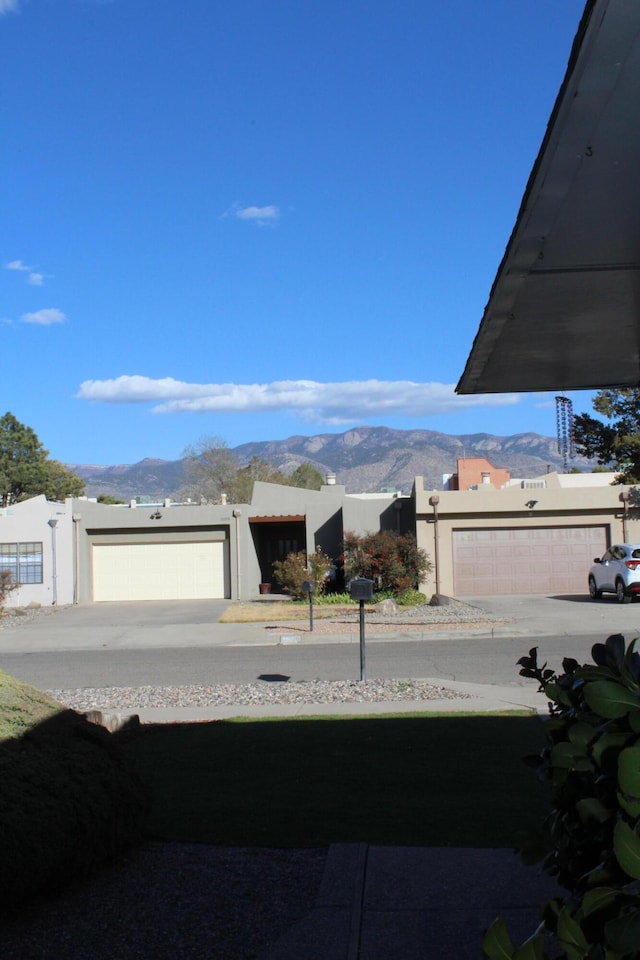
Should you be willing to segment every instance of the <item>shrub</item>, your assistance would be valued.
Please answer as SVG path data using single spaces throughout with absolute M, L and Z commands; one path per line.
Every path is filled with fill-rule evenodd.
M 349 593 L 324 593 L 324 592 L 315 598 L 320 605 L 346 605 L 350 604 L 355 605 L 356 601 L 354 601 Z
M 36 894 L 57 891 L 59 887 L 90 875 L 100 865 L 140 840 L 147 811 L 146 793 L 116 745 L 116 736 L 71 711 L 65 711 L 38 725 L 22 736 L 0 742 L 0 821 L 2 825 L 0 840 L 0 910 L 4 910 Z
M 415 537 L 411 534 L 402 534 L 392 531 L 384 531 L 379 533 L 371 533 L 362 537 L 350 532 L 345 532 L 343 547 L 346 574 L 348 578 L 363 577 L 373 580 L 375 593 L 390 591 L 393 596 L 416 590 L 424 576 L 431 568 L 431 563 L 424 550 L 418 548 Z
M 567 889 L 569 895 L 542 905 L 542 927 L 521 947 L 514 950 L 501 918 L 490 927 L 484 939 L 484 954 L 494 960 L 544 960 L 549 957 L 571 960 L 629 960 L 640 957 L 640 654 L 618 634 L 592 647 L 593 663 L 579 665 L 575 659 L 564 659 L 562 675 L 537 663 L 537 647 L 519 661 L 521 675 L 537 680 L 551 707 L 545 725 L 547 744 L 539 756 L 526 759 L 551 786 L 551 811 L 540 828 L 528 834 L 519 847 L 524 863 L 539 863 Z
M 424 594 L 417 590 L 408 590 L 397 595 L 395 599 L 400 606 L 415 606 L 424 604 L 426 602 L 426 598 Z
M 2 617 L 3 609 L 11 592 L 17 589 L 17 584 L 14 582 L 10 571 L 6 569 L 2 569 L 0 572 L 0 615 Z
M 306 551 L 291 553 L 282 561 L 275 561 L 274 566 L 274 577 L 285 592 L 298 599 L 305 595 L 303 584 L 311 579 L 314 583 L 314 593 L 319 594 L 323 592 L 328 572 L 332 564 L 331 558 L 324 554 L 319 545 L 314 552 L 308 557 Z

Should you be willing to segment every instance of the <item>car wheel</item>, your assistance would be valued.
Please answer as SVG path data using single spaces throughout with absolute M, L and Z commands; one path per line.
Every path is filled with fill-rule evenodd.
M 589 594 L 592 600 L 596 600 L 600 599 L 602 595 L 602 591 L 597 588 L 594 577 L 590 575 L 588 583 L 589 590 Z
M 631 595 L 626 592 L 623 582 L 619 579 L 616 583 L 616 599 L 618 603 L 629 603 L 632 599 Z

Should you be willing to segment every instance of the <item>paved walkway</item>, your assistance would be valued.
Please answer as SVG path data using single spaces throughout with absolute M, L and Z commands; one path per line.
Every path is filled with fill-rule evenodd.
M 562 892 L 549 878 L 521 865 L 512 851 L 503 849 L 384 847 L 361 844 L 332 845 L 315 909 L 288 932 L 276 945 L 259 956 L 258 960 L 480 960 L 483 934 L 497 916 L 502 916 L 515 946 L 522 943 L 537 928 L 539 905 Z

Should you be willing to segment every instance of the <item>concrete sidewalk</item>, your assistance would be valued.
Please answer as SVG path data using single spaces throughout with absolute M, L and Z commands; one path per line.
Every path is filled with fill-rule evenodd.
M 341 843 L 330 848 L 316 905 L 309 915 L 297 923 L 276 945 L 258 956 L 258 960 L 480 960 L 484 933 L 498 915 L 504 919 L 514 945 L 519 945 L 534 932 L 539 922 L 539 908 L 543 902 L 563 892 L 552 880 L 534 869 L 522 866 L 514 852 L 502 849 L 389 847 Z

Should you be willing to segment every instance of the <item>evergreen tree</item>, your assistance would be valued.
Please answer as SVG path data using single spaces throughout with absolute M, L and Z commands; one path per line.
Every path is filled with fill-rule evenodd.
M 5 507 L 12 503 L 43 494 L 49 499 L 62 500 L 68 496 L 78 496 L 84 492 L 85 485 L 83 480 L 67 469 L 58 461 L 48 459 L 48 453 L 33 430 L 20 422 L 8 411 L 0 420 L 0 506 Z
M 593 409 L 610 423 L 596 419 L 587 414 L 577 415 L 574 420 L 575 440 L 577 451 L 588 458 L 596 458 L 600 465 L 619 472 L 616 482 L 631 484 L 640 482 L 640 388 L 608 389 L 599 391 L 594 398 Z
M 324 483 L 324 479 L 321 473 L 309 463 L 301 463 L 286 480 L 288 484 L 295 487 L 316 490 L 320 490 Z

